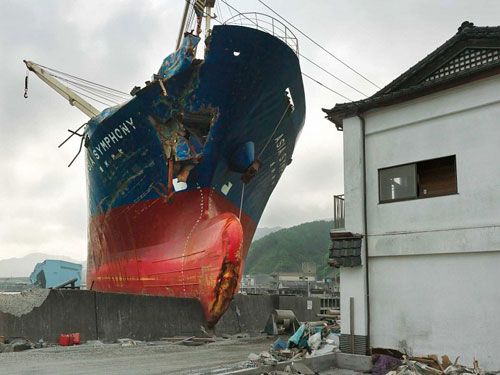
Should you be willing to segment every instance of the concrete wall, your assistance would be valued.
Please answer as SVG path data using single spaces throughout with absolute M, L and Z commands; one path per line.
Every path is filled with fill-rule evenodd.
M 196 336 L 201 335 L 200 326 L 205 324 L 202 308 L 198 300 L 194 299 L 114 293 L 96 293 L 96 313 L 98 338 L 105 341 L 113 341 L 119 338 L 131 338 L 148 341 L 157 340 L 163 337 L 169 337 L 177 335 Z
M 248 295 L 236 294 L 229 308 L 217 324 L 214 330 L 216 334 L 226 333 L 229 334 L 234 334 L 242 332 L 247 332 L 251 334 L 258 334 L 264 329 L 269 315 L 273 310 L 278 308 L 278 296 L 260 295 Z
M 288 296 L 283 295 L 279 297 L 279 309 L 286 310 L 293 310 L 298 320 L 302 322 L 307 321 L 318 321 L 317 313 L 320 313 L 320 298 L 316 297 L 289 296 Z M 308 309 L 308 301 L 312 301 L 311 302 L 312 309 Z
M 498 161 L 500 140 L 500 76 L 495 76 L 400 104 L 366 113 L 366 134 L 368 233 L 372 346 L 381 346 L 406 349 L 416 354 L 443 353 L 453 356 L 461 355 L 461 362 L 471 365 L 473 356 L 486 368 L 500 369 L 499 343 L 500 331 L 496 316 L 500 310 L 500 296 L 496 287 L 500 282 L 500 274 L 494 265 L 500 260 L 500 165 Z M 378 200 L 378 170 L 379 168 L 456 154 L 458 194 L 382 204 Z M 361 149 L 360 126 L 357 117 L 344 122 L 346 230 L 356 232 L 362 230 L 362 178 L 359 174 Z M 341 270 L 342 320 L 344 333 L 346 325 L 346 300 L 350 295 L 361 296 L 367 292 L 363 288 L 363 269 Z
M 151 341 L 173 336 L 202 336 L 201 326 L 205 327 L 205 321 L 200 303 L 195 299 L 97 292 L 88 291 L 52 290 L 45 301 L 30 312 L 19 317 L 9 314 L 0 312 L 0 336 L 11 337 L 24 336 L 34 342 L 42 338 L 48 342 L 58 342 L 60 333 L 80 332 L 83 341 L 99 339 L 105 341 L 114 341 L 119 338 L 128 338 Z M 218 335 L 245 332 L 258 335 L 264 328 L 271 312 L 276 309 L 293 309 L 299 320 L 317 320 L 316 314 L 320 313 L 320 300 L 316 298 L 286 296 L 252 295 L 237 294 L 233 300 L 228 310 L 216 326 L 213 332 Z M 312 310 L 307 309 L 307 300 L 312 300 Z
M 230 307 L 221 319 L 215 328 L 216 335 L 221 332 L 233 334 L 240 332 L 247 332 L 253 334 L 260 333 L 264 328 L 270 315 L 275 309 L 292 310 L 299 321 L 318 321 L 317 313 L 320 314 L 320 298 L 313 297 L 266 295 L 245 295 L 237 294 L 231 303 Z M 308 305 L 307 301 L 311 301 L 312 309 L 308 309 Z
M 39 307 L 35 307 L 32 311 L 19 317 L 6 313 L 0 312 L 0 336 L 11 337 L 26 337 L 34 342 L 43 339 L 47 342 L 58 342 L 60 333 L 67 333 L 80 332 L 83 340 L 92 340 L 97 339 L 96 332 L 96 327 L 94 297 L 95 293 L 90 291 L 82 291 L 52 290 L 49 294 L 47 298 Z

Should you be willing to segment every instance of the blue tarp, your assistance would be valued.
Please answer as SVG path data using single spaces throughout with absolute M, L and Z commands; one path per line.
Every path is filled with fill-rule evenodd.
M 299 346 L 299 342 L 300 343 L 302 344 L 301 340 L 303 337 L 305 329 L 305 325 L 303 323 L 296 332 L 289 338 L 288 342 L 288 346 L 290 349 L 290 344 L 292 343 L 296 345 L 294 346 Z M 303 346 L 307 346 L 307 337 L 305 337 L 305 345 L 301 345 Z

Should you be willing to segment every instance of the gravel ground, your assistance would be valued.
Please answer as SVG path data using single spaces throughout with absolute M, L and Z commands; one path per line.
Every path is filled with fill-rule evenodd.
M 6 294 L 0 293 L 0 311 L 11 314 L 16 316 L 20 316 L 28 313 L 32 311 L 35 307 L 39 307 L 45 300 L 49 294 L 50 290 L 48 289 L 35 289 L 33 290 L 27 290 L 17 294 Z
M 162 343 L 151 343 L 134 346 L 120 346 L 120 344 L 98 344 L 67 347 L 52 347 L 15 353 L 0 353 L 0 374 L 56 374 L 67 372 L 73 375 L 84 374 L 191 374 L 189 375 L 208 373 L 204 369 L 229 366 L 227 364 L 237 364 L 245 361 L 251 352 L 259 352 L 268 350 L 274 339 L 262 338 L 250 338 L 252 339 L 226 340 L 195 347 Z
M 247 360 L 250 353 L 258 353 L 269 350 L 271 344 L 276 338 L 259 337 L 252 338 L 223 340 L 200 346 L 191 346 L 175 345 L 163 342 L 145 343 L 133 346 L 123 346 L 119 344 L 104 344 L 96 342 L 78 346 L 66 347 L 55 346 L 41 349 L 36 349 L 15 353 L 0 353 L 0 374 L 57 374 L 65 372 L 75 375 L 82 374 L 107 374 L 112 375 L 143 374 L 210 375 L 222 374 L 231 371 L 248 368 L 249 364 Z M 362 375 L 353 371 L 338 369 L 323 373 L 320 375 Z

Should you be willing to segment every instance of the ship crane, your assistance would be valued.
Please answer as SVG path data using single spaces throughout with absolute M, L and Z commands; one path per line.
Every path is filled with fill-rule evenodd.
M 68 100 L 69 104 L 76 107 L 90 118 L 97 116 L 101 111 L 96 108 L 70 88 L 52 76 L 50 73 L 37 63 L 31 61 L 23 60 L 29 70 L 35 73 L 41 80 L 67 100 Z M 206 29 L 205 31 L 207 38 L 210 34 L 210 20 L 212 19 L 211 10 L 215 4 L 215 0 L 196 0 L 195 4 L 192 4 L 187 0 L 179 32 L 176 49 L 178 49 L 183 36 L 183 32 L 186 26 L 186 20 L 190 4 L 191 5 L 198 6 L 203 10 L 202 15 L 205 19 Z M 27 91 L 27 80 L 25 90 Z M 24 97 L 27 97 L 26 92 Z
M 67 86 L 63 84 L 53 77 L 44 69 L 39 65 L 31 61 L 23 60 L 29 70 L 33 72 L 44 82 L 67 100 L 68 100 L 69 104 L 76 107 L 89 117 L 91 118 L 99 114 L 102 111 L 100 111 Z

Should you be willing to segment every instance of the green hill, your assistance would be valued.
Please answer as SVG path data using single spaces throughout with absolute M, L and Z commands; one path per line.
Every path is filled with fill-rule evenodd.
M 245 266 L 244 274 L 258 274 L 262 273 L 269 274 L 275 271 L 301 271 L 302 266 L 302 262 L 315 262 L 317 265 L 317 270 L 318 278 L 323 278 L 331 268 L 327 265 L 328 255 L 328 250 L 330 243 L 329 233 L 333 226 L 333 221 L 314 221 L 289 228 L 281 229 L 253 242 L 250 247 Z

